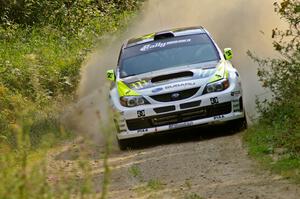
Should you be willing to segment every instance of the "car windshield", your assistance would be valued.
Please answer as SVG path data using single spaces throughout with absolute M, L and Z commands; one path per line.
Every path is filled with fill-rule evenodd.
M 173 67 L 191 65 L 193 64 L 221 60 L 215 46 L 212 41 L 207 34 L 196 34 L 198 35 L 193 35 L 169 38 L 144 44 L 138 45 L 124 49 L 120 61 L 120 74 L 121 78 L 145 73 L 169 68 Z

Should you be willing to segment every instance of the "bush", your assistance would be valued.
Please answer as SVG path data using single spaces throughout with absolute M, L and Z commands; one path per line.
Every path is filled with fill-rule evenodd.
M 83 61 L 94 46 L 98 38 L 103 34 L 115 32 L 127 24 L 128 19 L 138 7 L 138 0 L 116 0 L 112 1 L 104 0 L 45 0 L 41 1 L 35 0 L 0 0 L 0 155 L 0 198 L 71 198 L 78 194 L 83 198 L 92 198 L 97 197 L 90 193 L 88 175 L 84 176 L 79 186 L 77 180 L 67 179 L 64 173 L 60 173 L 59 178 L 52 181 L 48 179 L 46 156 L 47 149 L 60 140 L 66 138 L 69 134 L 64 132 L 59 120 L 59 116 L 65 104 L 73 99 L 80 77 L 79 72 Z M 87 170 L 86 165 L 78 160 L 78 172 L 82 173 Z
M 258 123 L 248 130 L 245 136 L 246 141 L 248 144 L 251 154 L 262 159 L 273 169 L 287 176 L 300 180 L 300 178 L 298 170 L 300 166 L 300 87 L 300 32 L 299 28 L 300 22 L 300 3 L 296 0 L 284 0 L 280 3 L 274 3 L 275 11 L 280 15 L 282 19 L 288 22 L 289 28 L 285 31 L 274 28 L 272 36 L 274 39 L 273 45 L 275 50 L 282 56 L 280 58 L 272 59 L 262 59 L 258 58 L 249 51 L 249 55 L 260 65 L 258 72 L 258 76 L 264 87 L 268 88 L 272 91 L 273 97 L 270 101 L 257 102 L 258 109 L 261 114 Z
M 57 132 L 60 127 L 58 120 L 60 107 L 67 101 L 73 98 L 80 79 L 80 68 L 86 56 L 95 45 L 98 38 L 105 33 L 114 32 L 126 25 L 127 19 L 138 8 L 138 0 L 113 1 L 97 0 L 59 0 L 55 1 L 49 0 L 40 1 L 34 0 L 0 0 L 0 122 L 0 136 L 6 137 L 10 143 L 14 143 L 12 131 L 10 127 L 18 122 L 23 123 L 22 119 L 31 120 L 30 135 L 32 143 L 38 144 L 42 136 L 50 131 Z
M 106 0 L 55 0 L 57 1 L 49 0 L 38 1 L 36 0 L 18 0 L 14 1 L 8 0 L 0 0 L 0 23 L 8 25 L 13 24 L 19 24 L 23 26 L 46 26 L 50 24 L 62 30 L 67 30 L 73 33 L 77 33 L 79 29 L 84 29 L 90 27 L 95 26 L 99 19 L 108 15 L 111 16 L 126 11 L 133 11 L 138 7 L 139 0 L 112 0 L 114 1 Z

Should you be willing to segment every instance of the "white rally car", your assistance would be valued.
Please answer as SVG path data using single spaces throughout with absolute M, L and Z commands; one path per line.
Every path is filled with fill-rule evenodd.
M 154 33 L 137 38 L 131 39 L 123 45 L 119 57 L 117 70 L 107 70 L 107 78 L 113 82 L 110 92 L 111 103 L 115 114 L 114 121 L 118 130 L 117 137 L 120 148 L 125 149 L 133 138 L 155 133 L 160 132 L 206 124 L 214 124 L 219 122 L 234 121 L 236 125 L 242 125 L 246 124 L 245 114 L 243 106 L 242 91 L 241 82 L 238 71 L 234 68 L 229 60 L 232 59 L 232 52 L 230 48 L 224 49 L 224 55 L 205 29 L 201 27 L 192 27 L 171 30 Z

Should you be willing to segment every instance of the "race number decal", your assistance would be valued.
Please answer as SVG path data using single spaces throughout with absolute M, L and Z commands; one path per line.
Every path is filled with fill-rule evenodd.
M 210 98 L 211 104 L 214 105 L 215 104 L 219 104 L 219 101 L 217 97 L 213 97 L 215 98 Z
M 145 117 L 146 116 L 145 111 L 146 110 L 139 110 L 141 111 L 137 111 L 137 114 L 138 118 Z

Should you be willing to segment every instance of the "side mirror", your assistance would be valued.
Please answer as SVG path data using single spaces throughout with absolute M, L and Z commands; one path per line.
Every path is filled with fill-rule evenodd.
M 231 60 L 233 56 L 233 53 L 231 48 L 225 48 L 224 51 L 224 56 L 226 60 Z
M 107 79 L 111 81 L 115 81 L 116 80 L 116 76 L 114 70 L 108 70 L 107 73 Z

